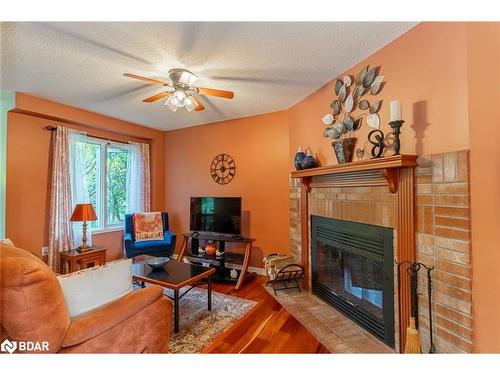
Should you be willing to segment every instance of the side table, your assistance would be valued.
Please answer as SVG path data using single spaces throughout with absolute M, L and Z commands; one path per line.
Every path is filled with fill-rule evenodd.
M 62 274 L 74 272 L 83 269 L 100 265 L 104 265 L 106 262 L 106 253 L 107 249 L 103 247 L 99 247 L 95 246 L 90 250 L 83 252 L 79 252 L 78 249 L 73 249 L 60 253 L 60 273 Z

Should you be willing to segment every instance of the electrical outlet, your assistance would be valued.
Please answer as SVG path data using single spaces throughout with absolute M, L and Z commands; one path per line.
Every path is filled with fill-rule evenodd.
M 42 256 L 44 256 L 48 255 L 48 246 L 44 246 L 43 248 L 42 246 Z

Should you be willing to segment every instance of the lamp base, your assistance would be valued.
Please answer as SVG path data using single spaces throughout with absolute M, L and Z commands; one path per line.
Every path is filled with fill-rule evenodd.
M 87 245 L 87 224 L 85 220 L 82 225 L 82 246 L 81 244 L 78 248 L 78 252 L 85 252 L 91 250 L 92 248 L 91 246 Z
M 91 250 L 92 250 L 92 246 L 90 246 L 86 244 L 83 244 L 77 248 L 77 251 L 80 252 L 85 252 Z

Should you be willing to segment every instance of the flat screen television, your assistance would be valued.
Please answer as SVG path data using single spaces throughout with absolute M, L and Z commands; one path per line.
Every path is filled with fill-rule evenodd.
M 190 230 L 193 231 L 240 235 L 241 233 L 241 197 L 190 197 Z

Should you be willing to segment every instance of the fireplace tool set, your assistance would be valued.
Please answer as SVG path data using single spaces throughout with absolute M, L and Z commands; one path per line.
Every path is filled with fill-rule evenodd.
M 410 298 L 411 310 L 409 327 L 407 329 L 407 335 L 404 353 L 421 353 L 420 343 L 418 329 L 418 294 L 417 290 L 418 284 L 418 271 L 422 268 L 426 269 L 428 302 L 429 324 L 430 344 L 429 353 L 435 353 L 435 346 L 433 340 L 432 304 L 432 281 L 431 272 L 434 268 L 434 266 L 428 266 L 422 263 L 405 261 L 401 262 L 395 261 L 397 266 L 398 286 L 400 294 L 401 292 L 401 269 L 405 266 L 409 278 Z

